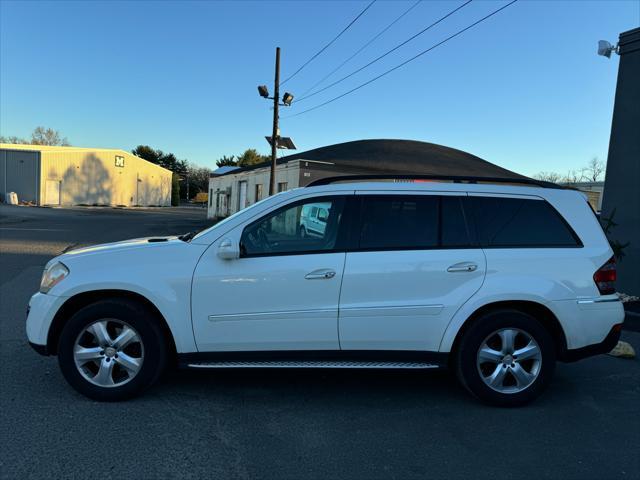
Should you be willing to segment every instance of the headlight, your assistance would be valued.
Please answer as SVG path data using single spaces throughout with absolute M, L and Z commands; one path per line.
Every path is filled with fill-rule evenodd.
M 52 288 L 63 280 L 69 273 L 68 268 L 63 264 L 59 262 L 56 262 L 47 267 L 43 273 L 40 286 L 40 292 L 45 294 L 49 292 Z

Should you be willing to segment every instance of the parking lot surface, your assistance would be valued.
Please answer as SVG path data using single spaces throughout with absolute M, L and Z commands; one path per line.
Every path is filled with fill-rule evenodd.
M 84 245 L 144 236 L 182 233 L 207 226 L 204 210 L 189 208 L 130 210 L 107 209 L 48 209 L 0 206 L 0 477 L 9 479 L 40 478 L 400 478 L 560 478 L 565 479 L 640 478 L 640 361 L 601 356 L 573 364 L 559 364 L 551 387 L 538 401 L 522 409 L 487 408 L 471 399 L 447 372 L 340 371 L 325 370 L 259 370 L 207 372 L 174 371 L 142 398 L 123 403 L 106 404 L 88 400 L 71 389 L 61 376 L 55 357 L 41 357 L 28 347 L 24 331 L 25 311 L 29 296 L 37 290 L 44 263 L 70 245 Z M 625 331 L 622 336 L 640 352 L 640 333 Z

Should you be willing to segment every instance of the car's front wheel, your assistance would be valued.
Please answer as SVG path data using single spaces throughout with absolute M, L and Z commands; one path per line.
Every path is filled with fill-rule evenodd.
M 58 358 L 60 367 L 65 378 L 76 390 L 90 398 L 103 401 L 115 401 L 127 399 L 139 394 L 149 387 L 158 379 L 166 364 L 166 343 L 156 318 L 143 305 L 127 300 L 114 299 L 96 302 L 81 309 L 72 316 L 63 328 L 58 347 Z
M 555 367 L 555 347 L 553 339 L 547 330 L 534 317 L 521 311 L 505 309 L 491 312 L 479 317 L 464 334 L 459 344 L 456 363 L 459 380 L 474 395 L 486 403 L 499 406 L 518 406 L 528 403 L 540 395 L 552 377 Z

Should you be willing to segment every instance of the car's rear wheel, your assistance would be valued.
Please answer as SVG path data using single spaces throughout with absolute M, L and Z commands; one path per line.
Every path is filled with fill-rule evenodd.
M 540 395 L 552 377 L 555 367 L 555 348 L 553 339 L 547 330 L 534 317 L 521 311 L 504 309 L 488 313 L 477 319 L 463 335 L 458 348 L 456 362 L 458 376 L 462 384 L 473 394 L 485 403 L 500 406 L 518 406 L 528 403 Z
M 142 305 L 126 300 L 115 299 L 96 302 L 81 309 L 72 316 L 62 330 L 58 348 L 58 359 L 63 374 L 72 387 L 81 393 L 93 399 L 105 401 L 123 400 L 140 394 L 157 380 L 166 365 L 166 343 L 162 332 L 154 315 Z

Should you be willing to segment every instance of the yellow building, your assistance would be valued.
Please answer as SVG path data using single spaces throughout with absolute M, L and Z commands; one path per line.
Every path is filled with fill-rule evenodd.
M 0 144 L 0 191 L 3 201 L 9 192 L 16 192 L 19 202 L 30 202 L 37 205 L 100 205 L 123 206 L 169 206 L 171 201 L 172 172 L 123 150 L 52 146 L 9 144 Z

